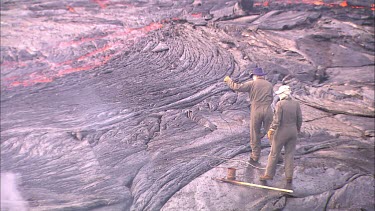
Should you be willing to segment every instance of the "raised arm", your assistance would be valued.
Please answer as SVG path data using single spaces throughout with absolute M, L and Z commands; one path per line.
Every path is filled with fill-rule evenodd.
M 277 95 L 275 95 L 273 99 L 273 101 L 271 105 L 271 107 L 273 111 L 274 113 L 275 111 L 277 102 L 281 101 L 280 100 L 280 97 Z
M 224 81 L 232 90 L 242 92 L 249 92 L 251 89 L 253 83 L 254 82 L 250 81 L 243 83 L 237 83 L 233 82 L 233 80 L 227 76 L 224 80 Z
M 271 124 L 270 129 L 272 131 L 276 131 L 280 124 L 282 116 L 282 110 L 280 100 L 276 105 L 276 110 L 274 114 L 273 120 Z

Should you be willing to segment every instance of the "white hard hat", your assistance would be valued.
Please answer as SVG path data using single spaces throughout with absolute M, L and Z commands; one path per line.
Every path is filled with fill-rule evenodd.
M 279 94 L 286 93 L 284 94 L 289 94 L 291 93 L 290 86 L 286 85 L 283 85 L 279 87 L 279 88 L 275 93 L 279 95 Z

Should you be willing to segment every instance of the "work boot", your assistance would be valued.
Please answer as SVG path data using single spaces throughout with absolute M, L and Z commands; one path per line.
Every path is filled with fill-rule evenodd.
M 260 181 L 273 180 L 273 177 L 272 177 L 268 175 L 264 175 L 260 177 Z
M 292 183 L 293 178 L 291 177 L 287 177 L 286 179 L 287 183 Z

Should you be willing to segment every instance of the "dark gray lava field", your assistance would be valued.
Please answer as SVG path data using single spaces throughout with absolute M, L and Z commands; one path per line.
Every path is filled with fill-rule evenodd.
M 374 210 L 374 73 L 375 57 L 374 26 L 375 6 L 373 0 L 293 0 L 264 1 L 204 0 L 137 0 L 131 1 L 109 0 L 1 0 L 1 211 L 60 211 L 75 210 L 112 211 L 128 210 L 199 211 L 315 210 Z M 301 103 L 303 122 L 296 150 L 293 184 L 286 185 L 283 166 L 278 166 L 275 178 L 267 186 L 292 189 L 294 194 L 218 182 L 211 178 L 226 178 L 228 167 L 236 168 L 237 180 L 261 185 L 259 178 L 264 172 L 270 145 L 267 137 L 262 138 L 262 152 L 259 168 L 247 164 L 250 152 L 249 140 L 250 106 L 247 94 L 231 91 L 222 80 L 228 75 L 236 82 L 250 81 L 249 71 L 256 66 L 262 67 L 275 90 L 281 85 L 290 85 L 294 98 Z

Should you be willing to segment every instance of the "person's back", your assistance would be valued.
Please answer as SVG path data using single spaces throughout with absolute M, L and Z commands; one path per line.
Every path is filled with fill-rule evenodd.
M 255 68 L 251 76 L 254 80 L 243 83 L 236 83 L 228 76 L 225 77 L 224 81 L 232 90 L 242 92 L 248 92 L 250 100 L 251 107 L 250 118 L 250 145 L 252 150 L 250 158 L 250 162 L 258 162 L 261 152 L 261 139 L 265 134 L 261 133 L 261 127 L 263 126 L 265 131 L 268 131 L 270 125 L 272 120 L 272 113 L 271 104 L 273 100 L 273 88 L 271 83 L 267 81 L 264 77 L 267 74 L 260 68 Z
M 276 93 L 280 96 L 280 101 L 276 104 L 276 108 L 274 116 L 272 123 L 268 132 L 268 136 L 271 142 L 271 150 L 268 159 L 265 175 L 261 176 L 260 179 L 262 181 L 268 180 L 272 180 L 276 170 L 276 164 L 279 158 L 281 150 L 284 146 L 285 150 L 285 172 L 286 178 L 288 183 L 292 182 L 293 174 L 293 164 L 295 149 L 296 148 L 297 134 L 300 132 L 302 123 L 302 114 L 300 106 L 298 102 L 292 99 L 290 95 L 291 92 L 288 86 L 281 86 Z
M 273 98 L 273 87 L 271 83 L 266 80 L 262 78 L 260 78 L 252 82 L 252 89 L 249 93 L 250 103 L 252 104 L 265 105 L 269 106 L 272 104 Z
M 298 111 L 300 108 L 300 106 L 298 102 L 290 98 L 278 102 L 279 106 L 282 110 L 282 117 L 280 121 L 280 127 L 289 126 L 295 126 L 297 130 L 299 130 L 300 118 Z
M 239 84 L 234 82 L 230 79 L 229 78 L 226 82 L 231 89 L 235 91 L 244 92 L 248 92 L 250 101 L 251 104 L 262 105 L 271 105 L 273 100 L 273 87 L 271 83 L 264 79 L 264 77 L 259 76 L 254 80 L 248 81 L 244 83 Z

